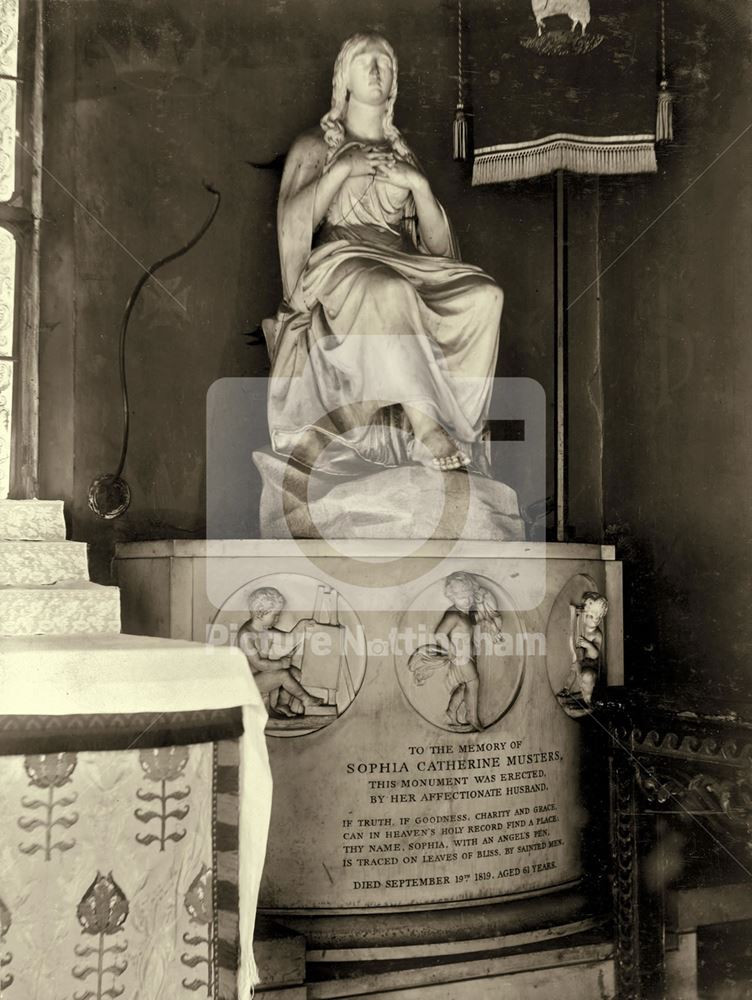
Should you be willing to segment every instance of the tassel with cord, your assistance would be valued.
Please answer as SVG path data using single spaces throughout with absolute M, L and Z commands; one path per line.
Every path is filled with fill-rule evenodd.
M 453 160 L 458 161 L 468 160 L 468 126 L 463 97 L 463 60 L 462 37 L 462 0 L 457 0 L 457 102 L 453 124 Z
M 665 79 L 661 81 L 658 99 L 656 126 L 656 142 L 664 142 L 673 140 L 673 96 L 669 91 L 667 82 Z
M 657 107 L 656 130 L 656 142 L 665 142 L 673 140 L 673 97 L 668 88 L 666 47 L 666 35 L 665 0 L 661 0 L 660 7 L 660 42 L 661 76 Z
M 456 108 L 453 125 L 453 158 L 457 161 L 463 161 L 467 159 L 468 134 L 468 125 L 463 103 L 459 102 Z

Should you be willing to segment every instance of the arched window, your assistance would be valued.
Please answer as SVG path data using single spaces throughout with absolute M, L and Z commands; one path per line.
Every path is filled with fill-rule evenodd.
M 43 50 L 42 35 L 42 4 L 37 0 L 0 0 L 0 498 L 11 496 L 26 497 L 36 495 L 38 440 L 38 378 L 39 284 L 38 271 L 41 179 Z

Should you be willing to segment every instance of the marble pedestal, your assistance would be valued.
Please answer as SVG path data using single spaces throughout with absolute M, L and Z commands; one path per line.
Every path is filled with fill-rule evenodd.
M 606 595 L 610 608 L 604 623 L 603 681 L 619 684 L 622 676 L 621 567 L 608 546 L 516 542 L 233 540 L 142 542 L 119 546 L 117 558 L 124 630 L 199 640 L 220 646 L 234 641 L 248 615 L 248 594 L 260 587 L 275 587 L 287 601 L 278 625 L 284 631 L 313 616 L 326 623 L 309 642 L 322 644 L 322 662 L 302 663 L 303 680 L 331 669 L 331 632 L 343 640 L 328 710 L 288 716 L 273 711 L 266 732 L 275 790 L 268 852 L 260 903 L 265 912 L 306 937 L 309 960 L 395 960 L 498 948 L 524 929 L 526 943 L 583 930 L 592 922 L 581 889 L 584 856 L 601 869 L 604 861 L 582 847 L 589 810 L 599 808 L 586 777 L 594 770 L 581 751 L 589 717 L 571 718 L 556 697 L 571 668 L 572 610 L 589 591 Z M 478 657 L 480 731 L 472 729 L 461 709 L 453 721 L 446 713 L 457 678 L 443 663 L 420 679 L 414 653 L 430 645 L 434 628 L 450 604 L 444 590 L 448 575 L 470 573 L 501 611 L 501 632 Z

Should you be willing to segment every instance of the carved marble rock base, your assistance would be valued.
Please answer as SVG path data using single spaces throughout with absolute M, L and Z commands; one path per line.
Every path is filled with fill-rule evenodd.
M 343 478 L 308 471 L 265 450 L 254 452 L 253 457 L 263 482 L 260 510 L 261 537 L 266 538 L 315 538 L 454 539 L 512 541 L 523 540 L 525 536 L 515 491 L 507 485 L 481 476 L 460 471 L 440 472 L 418 465 L 388 468 L 359 477 Z

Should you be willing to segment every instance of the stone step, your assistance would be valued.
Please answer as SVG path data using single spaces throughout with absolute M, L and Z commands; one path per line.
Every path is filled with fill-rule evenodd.
M 118 588 L 103 586 L 86 581 L 70 581 L 50 586 L 0 587 L 0 636 L 11 636 L 112 633 L 120 631 L 120 597 Z
M 59 500 L 0 500 L 0 540 L 65 540 L 66 536 L 63 501 Z
M 85 543 L 68 541 L 0 541 L 0 586 L 15 586 L 48 585 L 62 581 L 77 580 L 85 581 L 89 579 L 87 557 L 87 547 Z

